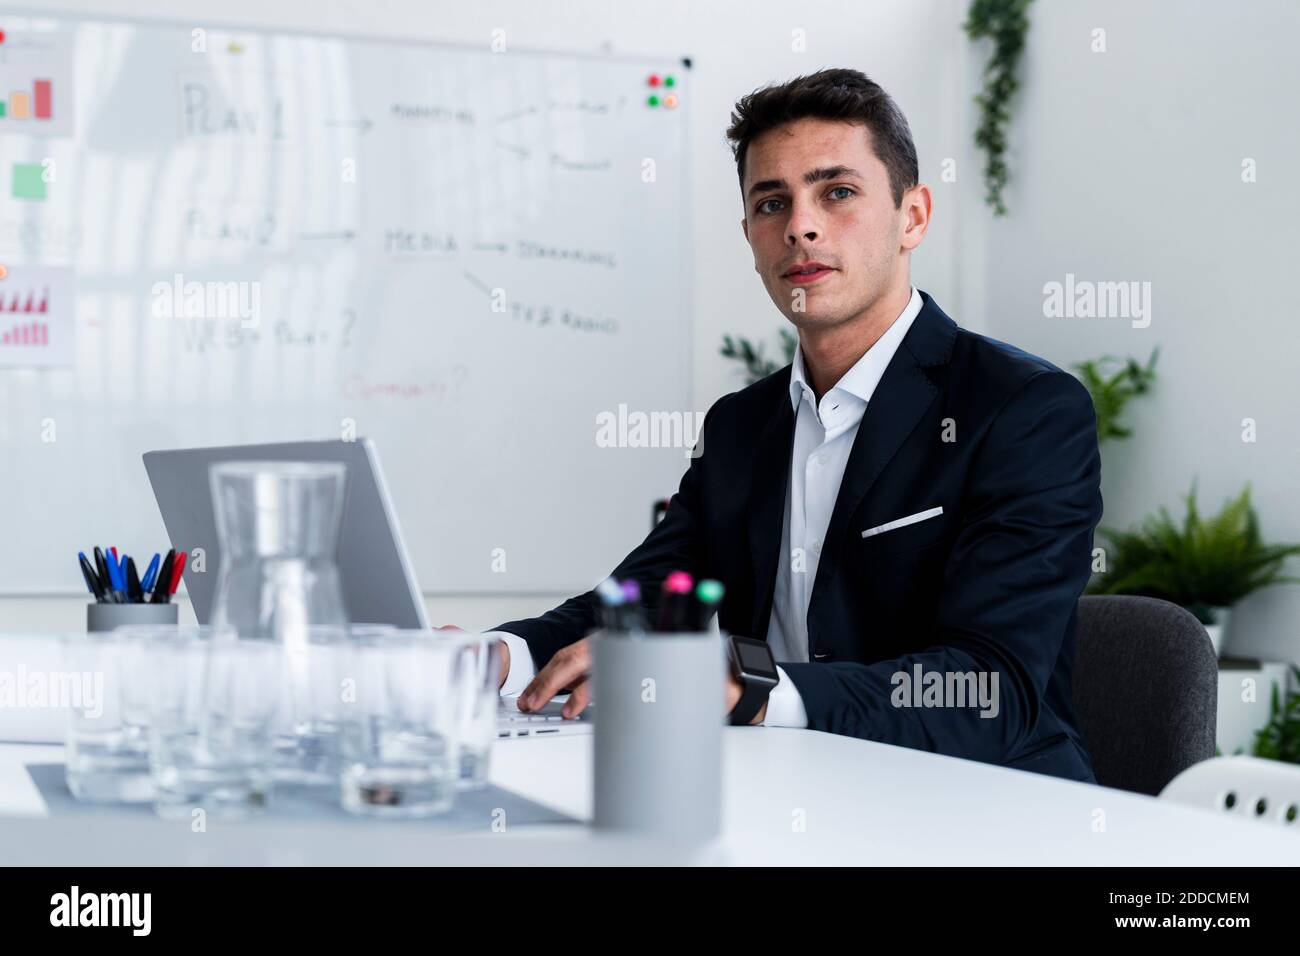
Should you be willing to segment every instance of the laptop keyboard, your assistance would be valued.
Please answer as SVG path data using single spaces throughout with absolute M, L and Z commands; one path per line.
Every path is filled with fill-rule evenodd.
M 518 711 L 516 698 L 502 699 L 498 712 L 498 736 L 504 738 L 514 736 L 526 736 L 556 733 L 573 728 L 584 723 L 585 714 L 574 720 L 566 720 L 560 713 L 564 700 L 553 700 L 539 713 L 529 713 Z

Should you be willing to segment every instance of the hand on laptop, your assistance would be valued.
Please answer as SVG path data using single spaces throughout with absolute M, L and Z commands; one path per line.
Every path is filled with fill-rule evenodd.
M 569 699 L 562 707 L 561 714 L 565 719 L 578 717 L 590 701 L 591 685 L 590 680 L 591 662 L 590 639 L 584 638 L 557 651 L 546 665 L 525 688 L 518 698 L 519 711 L 530 712 L 542 708 L 558 693 L 567 688 L 571 689 Z
M 517 699 L 520 711 L 529 712 L 540 709 L 565 688 L 570 688 L 570 697 L 561 710 L 562 717 L 573 718 L 581 714 L 589 702 L 591 694 L 591 661 L 590 638 L 585 638 L 560 649 L 527 686 Z M 729 670 L 724 683 L 724 713 L 730 713 L 741 697 L 742 687 Z M 761 723 L 766 712 L 765 705 L 752 723 Z

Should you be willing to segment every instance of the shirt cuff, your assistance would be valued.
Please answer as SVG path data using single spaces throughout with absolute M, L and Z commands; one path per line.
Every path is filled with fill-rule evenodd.
M 804 703 L 798 689 L 778 665 L 778 683 L 769 694 L 766 713 L 761 725 L 806 729 L 809 724 Z
M 509 651 L 510 661 L 506 679 L 500 689 L 500 696 L 505 697 L 519 696 L 536 674 L 536 668 L 527 643 L 523 638 L 505 631 L 490 631 L 483 635 L 504 641 Z

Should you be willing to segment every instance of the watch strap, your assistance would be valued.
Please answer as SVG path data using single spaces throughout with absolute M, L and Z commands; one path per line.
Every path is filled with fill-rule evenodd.
M 740 698 L 730 714 L 730 724 L 738 726 L 750 725 L 768 699 L 771 689 L 770 684 L 744 680 L 743 676 L 740 680 L 742 690 Z

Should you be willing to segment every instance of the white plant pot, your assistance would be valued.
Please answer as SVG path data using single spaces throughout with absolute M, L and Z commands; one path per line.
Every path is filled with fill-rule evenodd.
M 1215 624 L 1206 625 L 1206 629 L 1211 641 L 1216 656 L 1222 656 L 1228 624 L 1231 616 L 1231 608 L 1225 607 L 1220 607 L 1210 609 L 1215 619 Z

